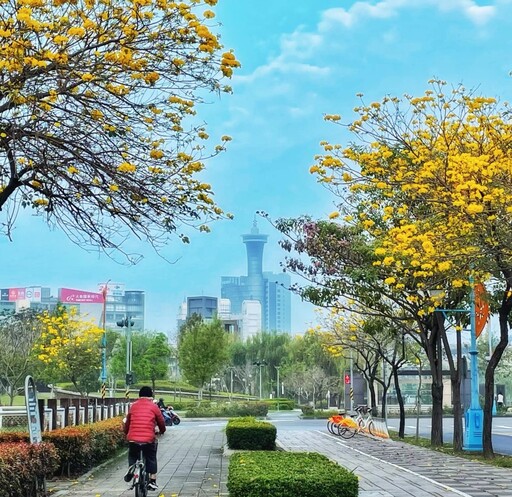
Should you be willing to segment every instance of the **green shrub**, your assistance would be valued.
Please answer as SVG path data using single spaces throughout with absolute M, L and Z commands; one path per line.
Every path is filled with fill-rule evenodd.
M 35 477 L 45 478 L 52 477 L 59 465 L 59 457 L 55 448 L 52 444 L 43 442 L 38 444 L 32 444 L 24 442 L 3 442 L 0 446 L 0 497 L 23 497 L 36 495 L 35 488 Z
M 315 410 L 313 406 L 307 405 L 301 405 L 300 408 L 302 412 L 303 415 L 313 415 Z
M 230 459 L 227 487 L 230 497 L 339 497 L 358 497 L 358 478 L 353 473 L 333 462 L 323 455 L 312 453 L 288 452 L 264 452 L 257 451 L 235 453 Z
M 91 424 L 75 426 L 70 426 L 60 429 L 43 433 L 43 441 L 48 442 L 54 446 L 60 461 L 60 466 L 57 472 L 65 476 L 79 475 L 96 465 L 112 457 L 113 453 L 125 445 L 125 438 L 122 428 L 122 417 L 116 417 Z M 19 432 L 0 432 L 0 443 L 23 442 L 29 442 L 29 436 L 27 432 L 17 431 Z
M 277 410 L 277 406 L 279 405 L 279 410 L 293 410 L 295 407 L 295 402 L 293 399 L 283 398 L 277 398 L 273 399 L 269 399 L 265 400 L 265 402 L 269 407 L 269 409 L 273 410 Z
M 226 432 L 227 444 L 230 449 L 255 450 L 274 450 L 277 431 L 275 426 L 270 423 L 262 421 L 257 421 L 249 417 L 244 417 L 231 420 L 227 423 Z
M 237 403 L 225 403 L 213 403 L 213 402 L 208 405 L 202 404 L 187 410 L 185 414 L 186 418 L 209 417 L 233 417 L 246 416 L 263 417 L 267 415 L 268 411 L 268 405 L 263 402 Z

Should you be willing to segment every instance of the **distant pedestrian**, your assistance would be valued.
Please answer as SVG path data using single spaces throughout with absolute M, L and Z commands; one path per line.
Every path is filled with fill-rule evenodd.
M 496 399 L 498 409 L 501 409 L 504 405 L 504 397 L 502 393 L 500 392 L 498 392 Z

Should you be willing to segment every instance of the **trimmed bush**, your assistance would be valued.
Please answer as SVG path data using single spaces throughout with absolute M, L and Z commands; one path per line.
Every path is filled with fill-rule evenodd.
M 227 444 L 230 449 L 253 450 L 274 450 L 276 445 L 276 437 L 277 431 L 275 426 L 270 423 L 262 421 L 256 421 L 252 417 L 234 419 L 229 421 L 226 428 L 226 432 Z
M 92 424 L 68 427 L 43 433 L 43 441 L 53 444 L 61 462 L 57 474 L 69 476 L 81 474 L 96 465 L 110 458 L 119 449 L 125 446 L 125 438 L 122 428 L 122 417 L 116 417 Z M 0 432 L 0 444 L 12 442 L 29 442 L 29 436 L 27 432 Z
M 90 433 L 80 427 L 70 426 L 43 434 L 43 440 L 50 442 L 55 446 L 60 457 L 61 464 L 59 470 L 60 475 L 70 476 L 84 473 L 91 465 L 92 455 L 93 451 Z
M 82 474 L 93 466 L 110 458 L 114 452 L 125 445 L 125 438 L 122 427 L 122 417 L 115 417 L 92 424 L 76 426 L 71 426 L 43 434 L 43 439 L 52 442 L 56 447 L 61 459 L 60 474 L 68 476 Z
M 283 398 L 276 398 L 274 399 L 269 399 L 265 400 L 265 402 L 269 407 L 269 409 L 273 410 L 277 410 L 277 406 L 279 405 L 279 410 L 292 410 L 294 409 L 296 404 L 294 400 L 293 399 Z
M 288 452 L 267 452 L 256 451 L 235 453 L 230 459 L 227 487 L 230 497 L 339 497 L 358 497 L 358 479 L 356 475 L 320 454 L 314 453 Z
M 23 497 L 36 495 L 35 482 L 35 477 L 45 478 L 51 477 L 59 466 L 59 457 L 55 448 L 52 444 L 48 443 L 32 444 L 24 442 L 5 442 L 0 445 L 0 497 Z
M 193 408 L 186 411 L 185 417 L 189 418 L 206 417 L 233 417 L 246 416 L 265 417 L 268 412 L 268 406 L 265 402 L 233 403 L 212 403 L 208 406 L 201 405 Z

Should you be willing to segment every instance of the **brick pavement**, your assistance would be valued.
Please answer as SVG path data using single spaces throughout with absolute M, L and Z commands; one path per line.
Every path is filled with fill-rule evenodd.
M 360 497 L 512 497 L 512 470 L 498 468 L 461 458 L 451 456 L 403 443 L 357 436 L 350 440 L 343 440 L 322 430 L 282 430 L 278 429 L 278 445 L 285 450 L 319 452 L 358 474 L 360 481 Z M 225 421 L 208 421 L 182 422 L 180 426 L 171 428 L 161 440 L 158 453 L 159 469 L 158 482 L 161 490 L 152 494 L 156 497 L 227 497 L 226 483 L 229 458 L 223 456 Z M 126 455 L 75 481 L 62 481 L 50 483 L 53 497 L 125 497 L 134 495 L 122 478 L 126 469 Z

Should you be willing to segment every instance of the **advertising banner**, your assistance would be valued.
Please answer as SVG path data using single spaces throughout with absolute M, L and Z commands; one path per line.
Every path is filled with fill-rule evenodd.
M 97 293 L 79 290 L 66 288 L 60 288 L 59 291 L 59 300 L 64 303 L 93 303 L 104 304 L 104 298 L 102 293 Z
M 9 289 L 1 289 L 0 292 L 0 300 L 5 301 L 9 301 Z
M 14 302 L 12 301 L 25 300 L 25 288 L 10 288 L 8 289 L 9 293 L 9 301 Z
M 27 376 L 25 380 L 25 397 L 28 422 L 28 429 L 31 443 L 38 443 L 42 442 L 41 428 L 39 411 L 37 397 L 37 392 L 35 384 L 31 376 Z
M 41 291 L 41 287 L 29 287 L 25 289 L 25 299 L 29 300 L 31 302 L 41 302 L 41 296 L 42 292 Z

